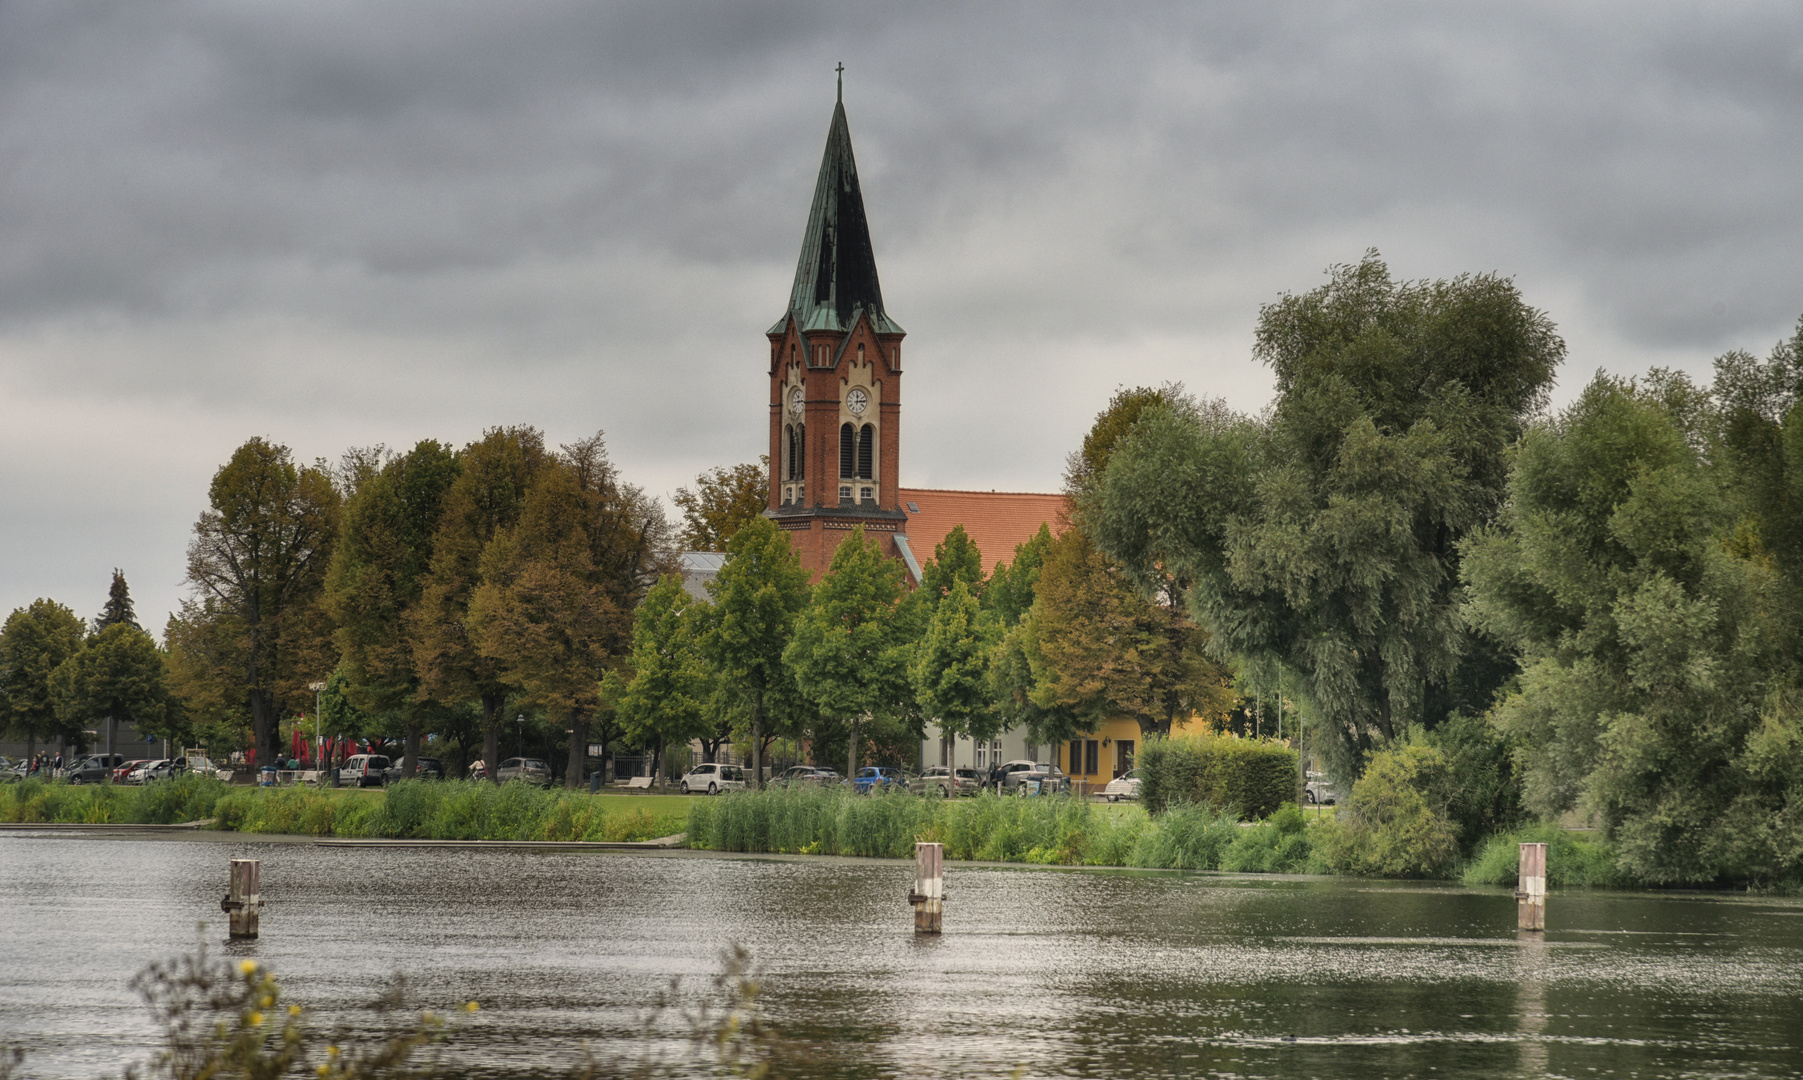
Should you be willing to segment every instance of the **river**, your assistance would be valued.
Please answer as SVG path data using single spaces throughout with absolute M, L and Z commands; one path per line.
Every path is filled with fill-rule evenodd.
M 675 1015 L 650 1016 L 651 1000 L 680 975 L 680 1001 L 708 1000 L 723 948 L 742 944 L 763 973 L 765 1015 L 782 1033 L 811 1045 L 803 1072 L 817 1076 L 1031 1076 L 1516 1077 L 1793 1076 L 1803 1072 L 1803 902 L 1709 894 L 1554 893 L 1545 934 L 1516 934 L 1510 893 L 1438 884 L 950 865 L 944 936 L 916 939 L 906 902 L 911 866 L 873 860 L 324 847 L 229 837 L 107 838 L 0 834 L 0 1039 L 27 1049 L 26 1076 L 111 1076 L 152 1054 L 157 1036 L 128 982 L 145 964 L 182 953 L 204 936 L 221 952 L 257 958 L 326 1026 L 376 1024 L 366 1006 L 398 971 L 413 1006 L 483 1005 L 451 1030 L 446 1057 L 472 1073 L 551 1073 L 575 1064 L 586 1042 L 603 1060 L 626 1062 L 680 1045 Z M 259 857 L 266 907 L 259 941 L 227 945 L 220 907 L 230 857 Z

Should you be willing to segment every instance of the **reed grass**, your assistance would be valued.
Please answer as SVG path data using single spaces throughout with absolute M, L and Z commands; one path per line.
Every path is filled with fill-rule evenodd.
M 1540 824 L 1490 836 L 1479 847 L 1461 875 L 1464 885 L 1518 885 L 1519 845 L 1525 842 L 1547 843 L 1547 884 L 1551 887 L 1621 887 L 1634 885 L 1616 868 L 1615 851 L 1606 841 L 1580 838 L 1555 825 Z
M 643 841 L 682 831 L 684 815 L 668 810 L 661 799 L 654 809 L 644 797 L 593 796 L 581 791 L 542 789 L 524 783 L 493 784 L 487 782 L 400 780 L 379 791 L 338 790 L 303 787 L 234 789 L 219 799 L 216 809 L 217 828 L 248 833 L 289 833 L 322 837 L 518 841 Z
M 893 857 L 909 857 L 916 842 L 940 842 L 951 859 L 1050 864 L 1291 873 L 1313 867 L 1305 820 L 1293 806 L 1277 813 L 1270 822 L 1241 828 L 1232 815 L 1202 807 L 1180 805 L 1155 818 L 1136 806 L 1106 807 L 1061 797 L 1022 799 L 983 794 L 975 798 L 950 800 L 895 793 L 861 796 L 835 789 L 801 788 L 736 793 L 691 804 L 688 829 L 689 846 L 705 850 Z
M 213 817 L 216 802 L 229 790 L 226 784 L 211 776 L 191 775 L 135 786 L 113 785 L 75 785 L 38 776 L 0 786 L 0 821 L 18 823 L 92 824 L 179 824 Z

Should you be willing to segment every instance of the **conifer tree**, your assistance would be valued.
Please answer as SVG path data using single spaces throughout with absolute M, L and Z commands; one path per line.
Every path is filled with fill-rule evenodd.
M 135 618 L 135 613 L 128 586 L 121 570 L 114 568 L 108 599 L 101 613 L 93 622 L 93 633 L 98 634 L 113 625 L 122 624 L 141 629 Z

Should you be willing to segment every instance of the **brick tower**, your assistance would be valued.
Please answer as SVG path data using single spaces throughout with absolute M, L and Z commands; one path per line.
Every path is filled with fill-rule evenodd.
M 787 310 L 770 330 L 770 459 L 772 463 L 768 514 L 789 536 L 816 581 L 828 567 L 839 543 L 860 523 L 888 555 L 914 563 L 906 537 L 907 516 L 897 500 L 902 330 L 885 312 L 840 89 L 831 122 Z

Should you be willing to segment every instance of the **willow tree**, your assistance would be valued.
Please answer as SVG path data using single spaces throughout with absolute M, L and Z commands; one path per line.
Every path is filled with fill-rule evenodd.
M 1366 751 L 1462 707 L 1481 710 L 1513 668 L 1494 640 L 1471 630 L 1460 616 L 1460 541 L 1496 515 L 1507 492 L 1506 452 L 1543 401 L 1565 347 L 1545 314 L 1525 304 L 1512 282 L 1488 274 L 1445 281 L 1396 282 L 1374 252 L 1358 264 L 1331 267 L 1329 284 L 1302 295 L 1288 295 L 1261 310 L 1254 352 L 1276 375 L 1277 399 L 1266 419 L 1252 420 L 1179 402 L 1148 409 L 1123 436 L 1083 512 L 1100 547 L 1143 582 L 1160 575 L 1177 580 L 1216 650 L 1268 668 L 1281 664 L 1301 680 L 1337 771 L 1355 773 Z

